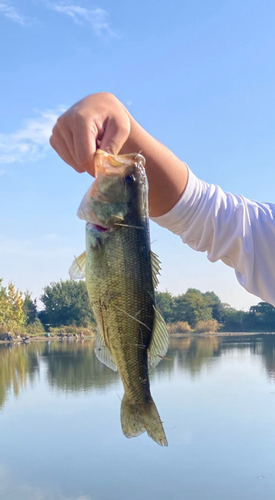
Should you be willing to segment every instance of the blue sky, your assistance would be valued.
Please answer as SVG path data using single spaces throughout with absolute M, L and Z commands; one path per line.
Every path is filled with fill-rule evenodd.
M 147 1 L 131 2 L 125 0 L 92 2 L 85 0 L 0 0 L 0 76 L 1 82 L 0 107 L 0 273 L 6 285 L 11 279 L 19 289 L 32 291 L 34 297 L 39 297 L 43 287 L 51 282 L 68 278 L 68 269 L 75 255 L 83 252 L 85 224 L 76 217 L 77 208 L 92 179 L 86 174 L 79 175 L 59 159 L 48 145 L 48 138 L 57 115 L 83 97 L 94 92 L 109 91 L 115 94 L 145 128 L 174 151 L 203 180 L 218 184 L 225 190 L 261 201 L 274 201 L 275 161 L 274 131 L 275 35 L 274 25 L 275 5 L 274 1 L 196 0 Z M 204 291 L 212 290 L 233 307 L 246 309 L 260 301 L 242 289 L 235 279 L 234 271 L 221 263 L 210 264 L 205 254 L 197 253 L 182 244 L 179 238 L 151 223 L 152 247 L 162 261 L 161 291 L 167 289 L 175 294 L 182 293 L 190 286 Z

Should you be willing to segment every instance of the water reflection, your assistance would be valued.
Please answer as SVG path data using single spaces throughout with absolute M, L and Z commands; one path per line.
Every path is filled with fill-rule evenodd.
M 21 391 L 25 388 L 28 381 L 33 382 L 38 371 L 39 367 L 39 349 L 43 346 L 29 346 L 11 345 L 7 347 L 4 345 L 0 346 L 0 409 L 2 408 L 7 398 L 8 394 L 12 391 L 15 396 L 18 396 Z
M 270 377 L 274 379 L 275 377 L 275 345 L 274 336 L 270 335 L 268 335 L 264 337 L 263 342 L 261 348 L 261 352 L 264 362 L 265 367 Z
M 84 390 L 89 390 L 93 388 L 98 389 L 103 389 L 112 384 L 116 383 L 119 377 L 117 372 L 114 372 L 98 361 L 94 353 L 94 340 L 82 342 L 58 342 L 48 343 L 44 350 L 42 357 L 46 364 L 47 368 L 47 375 L 49 383 L 51 387 L 62 391 L 78 392 Z
M 170 342 L 169 357 L 173 359 L 180 369 L 187 371 L 193 376 L 200 373 L 204 365 L 210 366 L 215 362 L 215 358 L 221 355 L 221 339 L 217 337 L 208 337 L 204 338 L 172 338 Z
M 28 345 L 0 345 L 0 409 L 4 404 L 12 391 L 16 397 L 22 392 L 28 383 L 33 383 L 39 373 L 41 363 L 45 366 L 48 382 L 51 388 L 64 392 L 75 392 L 93 390 L 103 390 L 111 385 L 116 384 L 119 378 L 118 373 L 114 372 L 98 361 L 94 354 L 94 340 L 87 340 L 83 342 L 50 342 L 32 343 Z M 199 376 L 204 366 L 211 367 L 223 354 L 243 352 L 247 350 L 253 355 L 261 357 L 269 377 L 275 378 L 275 335 L 263 335 L 259 336 L 241 337 L 235 336 L 230 337 L 180 338 L 171 338 L 169 349 L 166 358 L 162 360 L 157 369 L 151 373 L 152 379 L 157 376 L 172 373 L 176 370 L 190 373 L 192 377 Z

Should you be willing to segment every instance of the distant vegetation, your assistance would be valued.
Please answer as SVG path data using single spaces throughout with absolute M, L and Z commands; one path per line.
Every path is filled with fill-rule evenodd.
M 72 331 L 86 328 L 88 332 L 95 327 L 95 320 L 89 302 L 85 282 L 68 280 L 56 282 L 46 286 L 40 299 L 44 306 L 43 310 L 37 311 L 37 300 L 32 298 L 30 291 L 24 294 L 11 283 L 5 288 L 0 280 L 0 333 L 12 332 L 19 334 L 26 332 L 30 334 L 43 334 L 47 331 L 58 332 L 62 329 Z M 266 302 L 261 302 L 257 305 L 250 308 L 247 312 L 235 309 L 222 302 L 214 292 L 203 293 L 196 289 L 189 288 L 186 293 L 174 296 L 169 292 L 156 292 L 156 302 L 166 322 L 171 333 L 205 332 L 228 331 L 232 332 L 275 331 L 275 308 Z
M 94 318 L 89 301 L 88 295 L 85 282 L 68 280 L 64 281 L 61 280 L 60 282 L 52 283 L 44 288 L 44 292 L 40 298 L 45 308 L 44 310 L 39 312 L 38 315 L 43 324 L 53 327 L 67 326 L 71 325 L 87 327 L 94 323 Z
M 86 333 L 95 326 L 94 317 L 90 306 L 86 287 L 84 282 L 67 280 L 56 283 L 52 283 L 44 288 L 44 292 L 40 298 L 45 308 L 39 312 L 37 309 L 37 299 L 32 299 L 30 291 L 24 294 L 15 288 L 11 282 L 7 287 L 2 287 L 2 280 L 0 280 L 0 334 L 9 332 L 17 334 L 27 333 L 31 335 L 35 335 L 45 334 L 45 331 L 51 331 L 58 334 L 62 328 L 67 334 L 69 328 L 69 333 L 78 332 L 79 328 L 83 329 L 87 329 Z
M 247 312 L 235 309 L 226 303 L 222 303 L 218 296 L 213 292 L 209 292 L 203 293 L 196 289 L 189 288 L 186 293 L 174 297 L 170 292 L 156 292 L 156 298 L 157 304 L 171 332 L 175 332 L 178 324 L 178 331 L 187 332 L 191 330 L 198 332 L 214 332 L 218 330 L 232 332 L 236 332 L 271 331 L 275 331 L 275 308 L 271 305 L 265 302 L 261 302 L 257 305 L 251 307 Z

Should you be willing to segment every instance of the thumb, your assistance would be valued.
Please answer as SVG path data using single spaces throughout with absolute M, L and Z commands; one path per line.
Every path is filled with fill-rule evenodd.
M 129 136 L 130 132 L 130 121 L 129 116 L 125 113 L 123 120 L 119 121 L 113 118 L 108 118 L 108 119 L 104 133 L 101 139 L 100 145 L 100 149 L 114 155 L 118 154 L 121 149 L 127 140 Z

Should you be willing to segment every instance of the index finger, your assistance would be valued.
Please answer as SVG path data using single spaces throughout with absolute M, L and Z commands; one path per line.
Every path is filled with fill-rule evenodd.
M 78 165 L 81 170 L 87 172 L 93 176 L 95 175 L 94 168 L 94 157 L 97 147 L 97 141 L 98 131 L 95 125 L 90 123 L 86 121 L 84 117 L 79 117 L 75 125 L 73 132 L 73 137 L 76 160 Z

